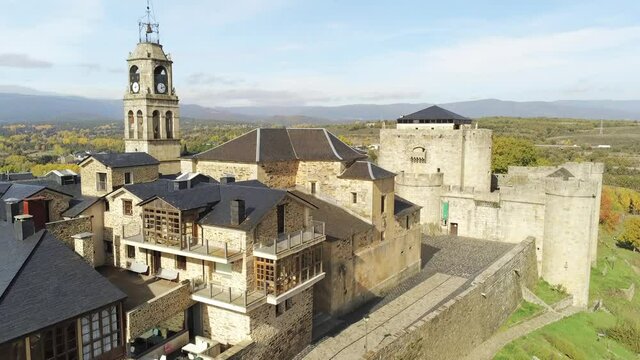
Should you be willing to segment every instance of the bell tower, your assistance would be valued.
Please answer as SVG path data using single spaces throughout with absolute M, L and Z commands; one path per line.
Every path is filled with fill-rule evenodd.
M 146 15 L 139 23 L 139 42 L 134 51 L 130 53 L 127 60 L 128 68 L 128 83 L 124 97 L 124 130 L 125 152 L 146 152 L 160 161 L 160 172 L 164 174 L 172 174 L 180 171 L 179 102 L 173 84 L 172 61 L 169 55 L 165 53 L 159 39 L 159 26 L 155 21 L 148 2 Z

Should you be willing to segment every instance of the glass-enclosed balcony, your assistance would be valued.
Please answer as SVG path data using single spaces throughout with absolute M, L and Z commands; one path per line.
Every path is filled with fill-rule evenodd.
M 194 285 L 192 297 L 193 300 L 234 311 L 245 313 L 265 303 L 266 303 L 267 294 L 264 290 L 260 291 L 250 291 L 224 286 L 219 283 L 211 282 Z
M 273 238 L 260 238 L 254 245 L 254 256 L 275 260 L 281 259 L 292 254 L 308 248 L 321 242 L 326 239 L 325 232 L 325 223 L 318 221 L 312 221 L 309 226 L 296 232 L 281 234 Z

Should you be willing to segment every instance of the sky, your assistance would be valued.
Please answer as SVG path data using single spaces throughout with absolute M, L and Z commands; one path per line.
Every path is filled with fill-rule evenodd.
M 174 61 L 174 84 L 182 102 L 211 106 L 268 106 L 419 102 L 441 103 L 492 98 L 520 101 L 574 99 L 640 99 L 640 0 L 454 0 L 442 1 L 420 0 L 369 1 L 353 0 L 184 0 L 180 1 L 154 0 L 151 7 L 160 26 L 161 42 Z M 127 86 L 126 58 L 138 41 L 138 21 L 145 14 L 146 0 L 0 0 L 0 90 L 23 87 L 45 92 L 99 98 L 121 99 Z

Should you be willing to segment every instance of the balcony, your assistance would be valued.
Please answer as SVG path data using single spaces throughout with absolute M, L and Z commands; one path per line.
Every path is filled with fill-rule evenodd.
M 222 308 L 242 313 L 246 313 L 261 305 L 266 303 L 267 296 L 266 291 L 249 291 L 232 288 L 216 283 L 209 282 L 198 286 L 194 286 L 192 300 L 212 305 Z
M 260 257 L 273 260 L 278 260 L 285 257 L 319 243 L 326 239 L 325 232 L 325 222 L 313 221 L 309 227 L 293 233 L 282 234 L 275 238 L 260 240 L 254 244 L 254 256 Z
M 127 245 L 131 245 L 152 250 L 170 253 L 193 258 L 227 264 L 242 258 L 244 252 L 240 249 L 229 248 L 227 243 L 223 241 L 216 241 L 201 239 L 188 235 L 182 235 L 170 234 L 166 236 L 158 236 L 154 233 L 137 232 L 137 234 L 123 237 L 123 243 Z

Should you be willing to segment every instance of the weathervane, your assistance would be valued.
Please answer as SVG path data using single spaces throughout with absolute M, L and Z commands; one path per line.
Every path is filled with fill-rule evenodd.
M 144 42 L 151 42 L 160 43 L 159 34 L 159 24 L 156 22 L 155 15 L 152 10 L 151 4 L 150 0 L 147 0 L 146 15 L 139 19 L 138 26 L 139 24 L 139 42 L 143 42 L 143 33 L 144 35 Z

